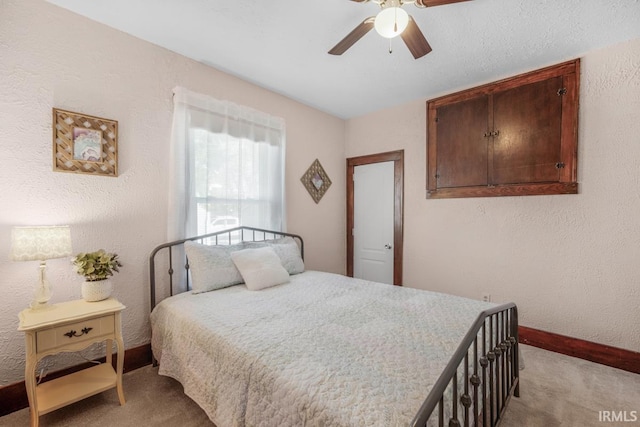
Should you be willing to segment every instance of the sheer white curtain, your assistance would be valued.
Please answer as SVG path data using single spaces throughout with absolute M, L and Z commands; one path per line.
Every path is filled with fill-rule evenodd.
M 174 91 L 174 107 L 170 159 L 170 177 L 168 236 L 170 240 L 217 231 L 239 225 L 244 225 L 284 231 L 285 223 L 285 194 L 284 190 L 285 134 L 284 120 L 255 110 L 176 87 Z

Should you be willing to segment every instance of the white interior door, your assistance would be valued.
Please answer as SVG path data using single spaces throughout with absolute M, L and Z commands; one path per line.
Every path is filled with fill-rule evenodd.
M 393 249 L 394 235 L 394 161 L 374 163 L 354 167 L 354 227 L 353 231 L 354 253 L 354 277 L 384 283 L 393 284 L 393 277 L 394 253 Z

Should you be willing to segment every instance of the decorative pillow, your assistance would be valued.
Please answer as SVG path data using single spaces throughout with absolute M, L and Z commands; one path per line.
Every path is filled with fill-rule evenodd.
M 289 274 L 296 274 L 304 272 L 304 263 L 300 253 L 300 249 L 294 239 L 289 236 L 284 237 L 284 238 L 259 242 L 246 242 L 246 248 L 272 247 L 280 259 L 282 266 L 286 269 Z
M 243 283 L 242 276 L 231 259 L 231 254 L 244 248 L 244 244 L 240 244 L 225 246 L 213 246 L 205 245 L 190 241 L 184 243 L 186 254 L 188 258 L 192 280 L 192 293 L 199 293 L 223 288 L 238 284 Z
M 231 259 L 241 273 L 246 285 L 249 290 L 258 290 L 284 283 L 289 282 L 289 274 L 282 265 L 278 256 L 272 247 L 261 247 L 263 248 L 245 249 L 231 253 Z

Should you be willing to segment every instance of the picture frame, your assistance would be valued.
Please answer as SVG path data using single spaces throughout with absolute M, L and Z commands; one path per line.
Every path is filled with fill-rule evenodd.
M 331 181 L 320 163 L 318 159 L 316 159 L 307 170 L 301 178 L 301 181 L 317 205 L 331 185 Z
M 118 173 L 117 149 L 118 127 L 118 121 L 65 110 L 53 108 L 53 171 L 117 177 Z

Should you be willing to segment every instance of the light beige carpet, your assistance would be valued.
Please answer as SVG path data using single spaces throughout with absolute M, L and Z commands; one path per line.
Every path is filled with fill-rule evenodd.
M 583 427 L 594 426 L 605 427 L 618 426 L 636 427 L 640 426 L 640 375 L 528 346 L 521 345 L 525 368 L 521 373 L 520 398 L 512 398 L 502 425 L 510 427 L 549 427 L 558 426 Z M 608 422 L 600 421 L 600 411 L 627 411 L 627 419 L 633 418 L 631 412 L 637 411 L 637 421 L 629 422 Z
M 521 398 L 512 398 L 502 425 L 507 427 L 602 426 L 640 426 L 640 375 L 635 374 L 527 346 L 521 346 L 526 368 L 521 373 Z M 44 427 L 55 426 L 75 427 L 100 426 L 108 427 L 119 426 L 178 426 L 182 427 L 213 426 L 201 409 L 183 393 L 181 385 L 172 379 L 157 375 L 157 369 L 148 366 L 124 375 L 124 387 L 127 404 L 120 406 L 114 389 L 40 417 L 40 425 Z M 599 422 L 599 411 L 627 411 L 627 419 L 631 418 L 631 411 L 637 411 L 638 422 Z M 29 426 L 28 408 L 0 418 L 0 426 Z

